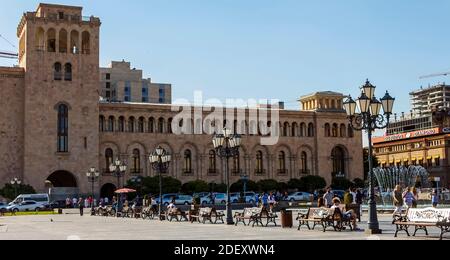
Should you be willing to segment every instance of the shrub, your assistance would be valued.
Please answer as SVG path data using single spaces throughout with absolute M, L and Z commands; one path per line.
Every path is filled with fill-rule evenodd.
M 266 180 L 262 180 L 257 183 L 258 185 L 259 191 L 263 192 L 267 192 L 274 191 L 278 189 L 279 184 L 276 180 L 270 179 Z
M 337 178 L 333 178 L 331 187 L 334 189 L 341 190 L 345 190 L 349 189 L 349 188 L 354 186 L 353 182 L 345 178 L 340 178 L 341 177 Z
M 304 186 L 302 190 L 308 192 L 313 193 L 314 191 L 319 189 L 320 190 L 325 188 L 326 187 L 326 183 L 325 179 L 319 176 L 316 176 L 310 175 L 308 176 L 302 177 L 300 181 L 302 182 Z
M 22 194 L 35 194 L 36 192 L 34 188 L 32 186 L 24 184 L 17 185 L 17 186 L 7 183 L 1 190 L 0 188 L 0 195 L 7 199 L 12 200 L 16 198 L 16 196 Z M 17 190 L 15 188 L 16 186 L 17 188 Z M 17 192 L 17 194 L 16 195 L 16 190 Z
M 191 194 L 199 192 L 203 192 L 208 191 L 209 187 L 208 183 L 205 183 L 207 182 L 200 180 L 196 180 L 198 181 L 194 181 L 183 184 L 181 188 L 181 191 L 186 194 Z

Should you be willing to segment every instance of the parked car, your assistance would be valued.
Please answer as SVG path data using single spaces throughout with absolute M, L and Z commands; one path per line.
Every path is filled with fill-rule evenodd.
M 245 198 L 246 203 L 251 203 L 252 205 L 255 201 L 256 193 L 254 192 L 245 192 L 244 196 Z
M 61 200 L 57 201 L 54 201 L 47 205 L 44 205 L 48 208 L 53 209 L 66 208 L 65 200 Z
M 4 212 L 5 211 L 7 210 L 8 204 L 0 202 L 0 211 Z
M 214 193 L 214 199 L 215 197 L 214 204 L 226 204 L 227 199 L 226 196 L 228 196 L 224 193 Z M 202 197 L 200 202 L 203 206 L 207 204 L 213 204 L 213 202 L 210 195 L 209 195 Z
M 334 196 L 338 197 L 341 201 L 342 200 L 344 199 L 345 191 L 343 190 L 334 190 L 332 191 L 334 195 Z
M 8 204 L 11 205 L 18 204 L 27 201 L 33 201 L 42 206 L 43 205 L 48 205 L 50 202 L 49 195 L 47 194 L 21 194 L 14 200 L 10 203 Z
M 290 193 L 286 199 L 286 200 L 291 202 L 298 201 L 310 201 L 313 197 L 314 196 L 310 193 L 304 192 L 293 192 L 295 193 Z
M 230 199 L 231 203 L 235 204 L 238 203 L 239 203 L 241 197 L 241 193 L 230 193 Z
M 193 197 L 189 195 L 177 195 L 175 198 L 175 204 L 178 205 L 191 205 L 193 200 Z
M 191 196 L 201 198 L 209 195 L 211 193 L 209 192 L 202 192 L 198 193 L 195 193 Z
M 14 212 L 14 213 L 19 212 L 35 211 L 39 211 L 45 208 L 46 207 L 42 204 L 40 204 L 35 201 L 24 201 L 18 204 L 13 204 L 7 207 L 7 211 Z
M 162 197 L 163 197 L 162 202 L 163 205 L 168 206 L 172 201 L 172 200 L 178 196 L 178 194 L 174 194 L 175 193 L 171 194 L 163 194 Z M 156 197 L 155 200 L 158 205 L 159 203 L 160 198 Z

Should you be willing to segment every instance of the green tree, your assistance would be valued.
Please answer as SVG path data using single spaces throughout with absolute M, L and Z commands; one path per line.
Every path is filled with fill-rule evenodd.
M 135 189 L 141 188 L 142 192 L 140 192 L 144 195 L 150 194 L 154 195 L 158 195 L 159 193 L 159 176 L 154 176 L 156 177 L 146 177 L 142 179 L 142 186 L 140 187 L 136 187 L 136 185 L 129 181 L 127 184 L 127 187 Z M 171 177 L 163 177 L 162 184 L 162 193 L 176 193 L 180 191 L 181 189 L 181 181 Z
M 266 180 L 262 180 L 257 183 L 259 188 L 259 191 L 263 192 L 267 192 L 274 191 L 278 189 L 279 184 L 276 180 L 270 179 Z
M 366 184 L 365 186 L 365 181 L 359 178 L 357 178 L 353 180 L 354 186 L 356 188 L 365 188 Z
M 244 182 L 241 180 L 240 180 L 235 183 L 233 183 L 230 187 L 230 191 L 233 192 L 243 192 L 244 188 Z M 256 182 L 249 180 L 246 185 L 246 191 L 256 191 L 258 190 L 258 186 Z
M 221 184 L 215 184 L 214 187 L 214 192 L 223 193 L 225 193 L 227 190 L 227 185 L 223 183 Z
M 16 198 L 16 196 L 22 194 L 35 194 L 36 192 L 34 188 L 32 186 L 24 184 L 17 185 L 12 185 L 8 183 L 1 189 L 0 190 L 0 195 L 7 199 L 12 200 Z M 17 194 L 16 193 L 16 186 L 17 188 Z
M 339 190 L 346 190 L 350 188 L 350 187 L 354 187 L 354 183 L 349 180 L 348 179 L 339 177 L 340 178 L 333 178 L 331 187 L 334 189 Z
M 326 186 L 326 180 L 323 178 L 319 176 L 307 175 L 309 176 L 302 177 L 300 181 L 302 182 L 304 186 L 302 189 L 302 191 L 304 191 L 312 193 L 316 190 L 319 189 L 324 189 Z
M 292 179 L 290 180 L 289 180 L 287 184 L 289 189 L 302 190 L 303 190 L 305 186 L 304 182 L 300 179 Z
M 209 186 L 207 182 L 201 180 L 198 180 L 194 181 L 188 182 L 182 185 L 181 190 L 183 193 L 187 194 L 191 194 L 199 192 L 205 192 L 209 190 Z

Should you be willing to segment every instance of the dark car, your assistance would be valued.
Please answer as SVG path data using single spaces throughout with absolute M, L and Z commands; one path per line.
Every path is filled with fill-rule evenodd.
M 65 200 L 61 200 L 59 201 L 55 201 L 51 202 L 48 206 L 47 204 L 46 207 L 51 209 L 66 208 L 66 204 Z

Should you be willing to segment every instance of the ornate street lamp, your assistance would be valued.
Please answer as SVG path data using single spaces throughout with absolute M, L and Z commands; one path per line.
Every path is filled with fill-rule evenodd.
M 375 234 L 381 234 L 382 231 L 379 227 L 373 181 L 373 163 L 372 159 L 373 155 L 372 136 L 373 131 L 386 128 L 389 124 L 390 117 L 392 114 L 395 98 L 392 98 L 387 91 L 381 102 L 375 97 L 375 87 L 367 80 L 365 85 L 361 87 L 362 92 L 360 97 L 355 102 L 350 95 L 347 100 L 343 104 L 347 114 L 351 126 L 354 130 L 361 131 L 365 130 L 368 134 L 369 148 L 369 153 L 368 157 L 369 163 L 369 210 L 368 233 Z M 383 108 L 383 114 L 381 114 L 381 108 Z M 357 107 L 359 107 L 359 114 L 357 111 Z
M 213 137 L 213 144 L 217 154 L 221 158 L 226 160 L 225 164 L 225 168 L 227 191 L 227 201 L 226 205 L 227 217 L 227 221 L 226 219 L 228 225 L 232 225 L 234 224 L 232 215 L 232 211 L 230 195 L 230 187 L 229 172 L 228 165 L 229 159 L 239 155 L 239 150 L 241 143 L 241 136 L 236 134 L 232 135 L 231 130 L 224 128 L 222 134 L 218 134 Z
M 168 172 L 167 171 L 172 158 L 171 155 L 166 152 L 163 148 L 159 147 L 149 156 L 149 159 L 153 169 L 159 174 L 159 207 L 158 214 L 161 221 L 161 217 L 162 201 L 162 173 Z
M 21 185 L 22 181 L 16 177 L 14 178 L 10 181 L 11 185 L 15 186 L 14 187 L 15 192 L 15 196 L 16 198 L 18 194 L 17 193 L 18 186 Z
M 93 215 L 95 214 L 94 205 L 94 200 L 95 196 L 94 191 L 94 185 L 97 181 L 98 182 L 100 174 L 98 170 L 97 171 L 95 167 L 91 167 L 87 173 L 86 173 L 89 183 L 91 183 L 92 198 L 91 207 L 91 215 Z
M 118 158 L 110 165 L 109 169 L 113 176 L 117 178 L 117 189 L 121 189 L 120 180 L 125 174 L 127 169 L 127 167 L 126 163 L 119 160 L 119 158 Z

